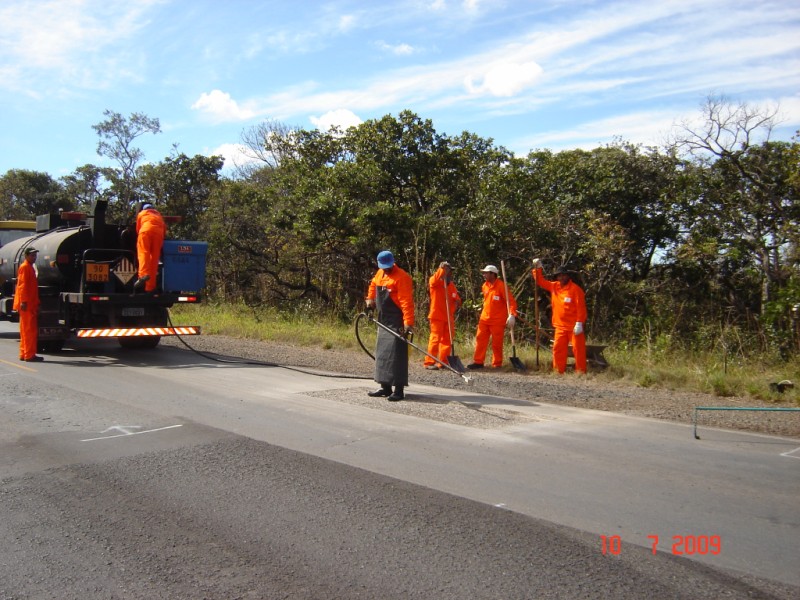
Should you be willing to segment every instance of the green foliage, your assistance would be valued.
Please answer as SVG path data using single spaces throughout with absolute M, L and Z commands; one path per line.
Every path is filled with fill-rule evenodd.
M 209 157 L 198 155 L 191 158 L 182 153 L 176 153 L 160 163 L 144 165 L 137 172 L 141 189 L 141 198 L 158 206 L 163 214 L 181 216 L 181 222 L 171 226 L 170 232 L 173 237 L 191 239 L 198 237 L 203 228 L 203 223 L 207 216 L 210 195 L 219 182 L 219 174 L 224 162 L 222 158 L 215 156 Z
M 414 279 L 418 321 L 424 323 L 427 308 L 426 281 L 441 260 L 451 261 L 463 300 L 461 336 L 474 327 L 481 301 L 481 266 L 503 262 L 522 313 L 518 339 L 529 340 L 535 336 L 535 297 L 529 269 L 534 256 L 544 260 L 546 274 L 562 264 L 569 266 L 587 294 L 589 337 L 643 360 L 643 372 L 631 376 L 645 385 L 682 384 L 658 366 L 679 356 L 692 356 L 708 373 L 723 372 L 722 382 L 737 363 L 763 357 L 789 362 L 800 353 L 800 325 L 795 307 L 800 305 L 800 170 L 798 143 L 756 141 L 775 115 L 711 98 L 704 108 L 705 124 L 695 130 L 685 126 L 669 150 L 645 148 L 621 141 L 594 150 L 536 151 L 520 157 L 468 131 L 448 136 L 411 111 L 370 120 L 344 131 L 302 130 L 270 122 L 254 128 L 244 138 L 256 164 L 227 179 L 220 176 L 221 158 L 174 154 L 158 163 L 142 164 L 143 155 L 133 144 L 140 135 L 160 132 L 159 121 L 134 112 L 128 119 L 110 111 L 96 129 L 101 140 L 97 151 L 117 162 L 113 170 L 86 165 L 59 182 L 37 173 L 10 171 L 0 180 L 0 201 L 7 217 L 29 218 L 42 208 L 88 206 L 100 196 L 112 200 L 112 218 L 129 219 L 134 198 L 156 200 L 168 212 L 185 217 L 171 235 L 209 240 L 208 293 L 214 299 L 285 312 L 297 307 L 348 318 L 360 309 L 379 251 L 388 247 Z M 549 297 L 538 293 L 541 328 L 549 328 Z M 704 386 L 725 394 L 725 387 L 707 374 Z
M 97 147 L 98 155 L 107 157 L 117 164 L 117 168 L 102 168 L 103 177 L 109 182 L 111 195 L 116 201 L 110 205 L 110 217 L 120 221 L 126 221 L 131 213 L 136 202 L 140 200 L 140 193 L 137 169 L 144 156 L 143 152 L 134 145 L 135 140 L 146 133 L 156 134 L 161 132 L 159 120 L 140 113 L 132 113 L 129 119 L 111 110 L 105 110 L 104 115 L 107 119 L 91 127 L 97 132 L 99 139 Z
M 51 176 L 45 173 L 26 170 L 12 169 L 0 178 L 0 210 L 2 218 L 14 220 L 30 220 L 41 214 L 57 213 L 59 209 L 70 210 L 75 206 L 57 181 L 53 180 Z

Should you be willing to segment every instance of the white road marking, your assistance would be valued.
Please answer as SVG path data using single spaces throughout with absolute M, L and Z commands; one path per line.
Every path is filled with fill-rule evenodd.
M 122 431 L 119 434 L 79 440 L 82 442 L 110 439 L 115 438 L 154 432 L 181 427 L 182 427 L 182 424 L 178 424 L 149 430 L 137 431 L 129 431 L 132 429 L 137 429 L 141 426 L 113 426 L 100 433 L 105 433 L 109 431 Z
M 781 457 L 782 456 L 793 458 L 800 459 L 800 447 L 793 450 L 783 453 L 781 453 Z

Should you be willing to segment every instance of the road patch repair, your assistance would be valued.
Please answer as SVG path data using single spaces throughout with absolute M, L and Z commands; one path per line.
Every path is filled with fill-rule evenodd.
M 451 395 L 433 393 L 407 392 L 405 400 L 401 402 L 388 402 L 384 400 L 368 397 L 367 393 L 372 388 L 364 387 L 348 388 L 306 392 L 303 395 L 412 416 L 458 425 L 482 429 L 496 429 L 543 420 L 539 415 L 533 416 L 507 407 L 510 400 L 475 395 L 474 400 L 457 398 Z M 486 405 L 503 403 L 505 407 Z

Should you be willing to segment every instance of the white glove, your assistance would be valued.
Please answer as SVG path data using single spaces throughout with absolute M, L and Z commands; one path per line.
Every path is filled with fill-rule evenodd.
M 366 307 L 369 308 L 374 308 L 376 303 L 374 299 L 368 299 L 370 298 L 366 299 Z
M 541 259 L 537 258 L 534 258 L 532 262 L 532 268 L 535 269 L 541 269 L 542 267 L 542 263 Z
M 581 335 L 584 331 L 582 322 L 576 322 L 574 327 L 573 332 L 576 335 Z
M 515 318 L 513 315 L 509 315 L 506 322 L 506 327 L 509 328 L 513 328 L 515 324 Z

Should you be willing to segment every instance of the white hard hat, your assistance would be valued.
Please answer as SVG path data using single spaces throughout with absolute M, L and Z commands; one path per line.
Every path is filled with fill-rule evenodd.
M 495 266 L 490 264 L 485 267 L 485 268 L 480 271 L 483 272 L 491 272 L 495 274 L 499 274 L 498 268 Z

